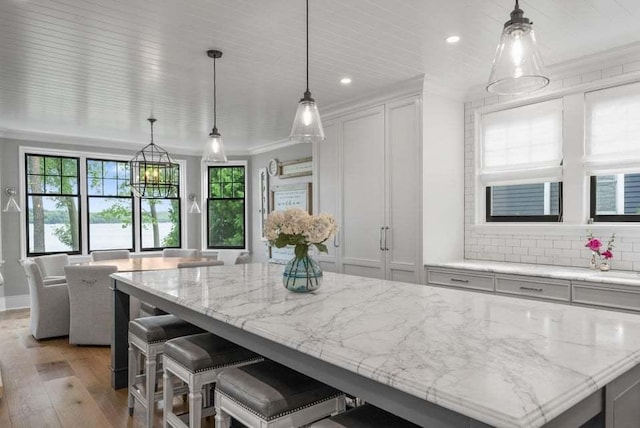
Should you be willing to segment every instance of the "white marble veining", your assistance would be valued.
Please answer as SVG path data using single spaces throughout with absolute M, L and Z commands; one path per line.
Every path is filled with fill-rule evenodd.
M 465 260 L 463 261 L 441 263 L 429 263 L 426 267 L 437 267 L 461 269 L 472 271 L 518 275 L 535 276 L 549 278 L 571 280 L 576 280 L 588 282 L 617 284 L 635 286 L 640 286 L 640 275 L 638 272 L 624 271 L 616 271 L 614 270 L 605 272 L 583 268 L 560 266 L 517 263 L 474 260 Z
M 282 267 L 265 264 L 241 265 L 114 274 L 116 279 L 240 328 L 481 421 L 499 427 L 538 427 L 549 421 L 640 362 L 640 318 L 636 315 L 418 285 L 329 273 L 325 273 L 323 287 L 314 294 L 295 294 L 283 289 L 281 282 Z

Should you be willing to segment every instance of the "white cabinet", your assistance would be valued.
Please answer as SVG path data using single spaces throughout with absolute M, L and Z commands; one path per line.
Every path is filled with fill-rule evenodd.
M 342 247 L 341 260 L 343 273 L 368 277 L 385 278 L 385 188 L 385 151 L 384 106 L 380 106 L 343 117 L 340 123 L 342 132 L 341 147 L 343 176 L 341 186 L 342 213 L 340 220 L 342 227 Z
M 339 130 L 338 121 L 324 121 L 324 129 L 326 140 L 320 144 L 314 145 L 314 188 L 313 192 L 314 198 L 313 206 L 316 213 L 325 213 L 333 215 L 339 222 L 339 194 L 338 189 L 341 172 L 338 154 Z M 331 242 L 326 242 L 328 253 L 318 253 L 317 260 L 324 271 L 340 272 L 339 248 L 342 231 L 341 229 Z
M 315 196 L 314 211 L 334 214 L 339 224 L 340 231 L 334 242 L 327 243 L 330 250 L 329 255 L 321 254 L 318 259 L 324 269 L 368 277 L 384 278 L 408 282 L 419 282 L 422 268 L 422 209 L 421 141 L 420 122 L 421 114 L 420 95 L 385 102 L 332 117 L 325 121 L 326 141 L 314 144 L 315 180 Z

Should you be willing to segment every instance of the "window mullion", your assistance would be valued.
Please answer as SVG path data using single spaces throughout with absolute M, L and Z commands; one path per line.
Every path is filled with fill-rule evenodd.
M 132 196 L 133 202 L 133 216 L 134 244 L 134 252 L 142 252 L 142 244 L 141 240 L 142 234 L 142 218 L 141 199 L 137 197 Z
M 79 192 L 80 196 L 79 201 L 80 203 L 79 214 L 81 226 L 81 253 L 87 255 L 89 254 L 89 202 L 87 178 L 87 167 L 86 169 L 87 160 L 86 156 L 81 156 L 79 163 Z

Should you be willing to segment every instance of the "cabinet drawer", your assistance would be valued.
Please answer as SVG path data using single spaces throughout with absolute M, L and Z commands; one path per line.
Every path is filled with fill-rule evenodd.
M 604 284 L 597 284 L 584 282 L 572 281 L 573 295 L 572 301 L 575 303 L 586 304 L 627 310 L 640 311 L 640 290 L 631 290 L 611 288 Z
M 496 292 L 500 293 L 527 296 L 553 300 L 566 301 L 570 301 L 570 281 L 559 280 L 544 278 L 536 278 L 517 276 L 508 276 L 496 275 Z
M 488 291 L 494 291 L 494 279 L 493 275 L 487 275 L 456 271 L 452 271 L 436 269 L 429 269 L 427 281 L 430 284 L 451 286 Z

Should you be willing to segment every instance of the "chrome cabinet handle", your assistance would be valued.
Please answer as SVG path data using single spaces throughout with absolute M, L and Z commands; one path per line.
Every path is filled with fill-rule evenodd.
M 518 287 L 522 290 L 531 291 L 540 292 L 544 291 L 542 290 L 544 289 L 540 288 L 529 287 L 523 286 Z
M 454 282 L 465 283 L 469 283 L 469 280 L 465 279 L 451 278 L 450 277 L 450 281 Z
M 385 251 L 389 251 L 388 242 L 388 234 L 390 229 L 389 227 L 385 227 L 385 241 L 384 245 L 385 247 Z
M 383 243 L 383 239 L 384 227 L 381 227 L 379 233 L 379 249 L 382 251 L 384 251 Z
M 335 248 L 337 248 L 339 247 L 338 234 L 340 232 L 336 232 L 335 236 L 334 234 L 333 244 Z

